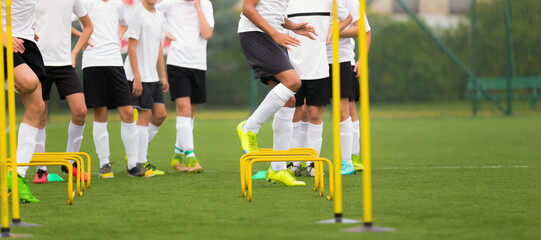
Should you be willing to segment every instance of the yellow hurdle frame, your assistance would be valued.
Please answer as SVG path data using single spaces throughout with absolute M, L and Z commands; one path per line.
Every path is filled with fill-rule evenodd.
M 80 181 L 83 186 L 83 193 L 85 190 L 85 183 L 83 178 L 85 170 L 85 163 L 82 157 L 86 158 L 88 171 L 87 172 L 88 178 L 86 184 L 86 188 L 90 188 L 91 184 L 91 159 L 88 153 L 82 152 L 47 152 L 45 153 L 34 153 L 33 159 L 52 158 L 57 158 L 55 159 L 62 158 L 71 157 L 77 159 L 69 159 L 77 161 L 77 165 L 78 177 L 81 177 Z
M 329 196 L 327 196 L 327 200 L 332 200 L 334 195 L 333 176 L 332 170 L 333 166 L 329 160 L 324 158 L 320 158 L 315 150 L 310 148 L 293 148 L 289 150 L 277 151 L 270 149 L 261 149 L 243 155 L 240 159 L 241 194 L 244 197 L 248 196 L 248 201 L 252 202 L 252 168 L 254 163 L 259 162 L 272 162 L 295 161 L 314 161 L 315 173 L 315 178 L 314 191 L 319 191 L 320 196 L 325 196 L 324 187 L 323 164 L 321 163 L 326 162 L 328 165 L 330 170 L 329 181 Z M 248 194 L 246 194 L 246 190 L 248 190 Z

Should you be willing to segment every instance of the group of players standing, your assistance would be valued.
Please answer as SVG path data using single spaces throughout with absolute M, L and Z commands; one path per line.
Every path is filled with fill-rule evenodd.
M 323 128 L 322 115 L 324 107 L 330 103 L 331 95 L 331 67 L 333 55 L 331 40 L 332 32 L 330 26 L 332 15 L 333 0 L 244 0 L 242 13 L 238 28 L 241 46 L 247 61 L 254 71 L 254 76 L 270 87 L 271 90 L 253 114 L 237 126 L 237 133 L 240 139 L 244 153 L 258 150 L 257 135 L 262 125 L 273 115 L 273 150 L 287 150 L 291 148 L 307 147 L 315 149 L 319 155 L 321 149 Z M 359 20 L 361 19 L 358 0 L 337 0 L 340 36 L 339 51 L 341 96 L 340 105 L 341 109 L 340 126 L 341 154 L 342 158 L 341 171 L 342 175 L 349 175 L 363 169 L 359 155 L 359 121 L 357 117 L 355 101 L 359 101 L 359 84 L 355 74 L 359 65 L 355 61 L 354 42 L 352 38 L 357 36 Z M 266 180 L 288 186 L 305 186 L 304 182 L 296 180 L 296 176 L 300 176 L 305 168 L 307 176 L 314 176 L 314 162 L 307 162 L 305 167 L 298 162 L 294 162 L 288 167 L 285 162 L 273 162 L 267 171 Z M 367 18 L 363 16 L 367 37 L 369 47 L 371 34 Z
M 170 90 L 171 100 L 176 103 L 176 125 L 177 131 L 174 154 L 171 164 L 172 168 L 181 172 L 201 173 L 203 169 L 194 152 L 193 139 L 193 122 L 196 106 L 206 101 L 205 77 L 206 67 L 206 45 L 213 33 L 214 22 L 212 5 L 209 0 L 163 0 L 158 5 L 157 0 L 143 0 L 135 8 L 129 18 L 125 16 L 124 3 L 120 0 L 21 0 L 12 2 L 12 20 L 15 87 L 20 94 L 25 110 L 18 134 L 17 163 L 29 163 L 34 152 L 45 152 L 47 104 L 52 84 L 56 84 L 60 98 L 67 100 L 72 116 L 68 131 L 67 152 L 78 152 L 83 138 L 87 108 L 94 108 L 93 137 L 100 164 L 99 177 L 104 178 L 114 178 L 109 159 L 109 140 L 107 128 L 108 109 L 117 108 L 121 119 L 121 136 L 127 157 L 127 175 L 133 177 L 148 177 L 165 174 L 147 161 L 148 146 L 167 116 L 163 94 Z M 20 199 L 24 202 L 40 202 L 31 193 L 25 178 L 28 167 L 17 168 Z M 83 72 L 83 85 L 79 79 L 74 68 L 77 55 L 83 50 L 82 64 Z M 47 171 L 44 165 L 37 168 L 35 183 L 47 183 Z M 128 58 L 123 62 L 120 49 L 120 41 L 125 34 L 128 39 Z M 165 37 L 171 42 L 167 63 L 167 74 L 164 60 L 162 43 Z M 2 1 L 4 48 L 6 36 L 5 1 Z M 78 20 L 82 26 L 82 33 L 72 27 L 72 21 Z M 75 47 L 71 50 L 71 34 L 80 37 Z M 134 120 L 134 107 L 138 109 L 138 120 Z

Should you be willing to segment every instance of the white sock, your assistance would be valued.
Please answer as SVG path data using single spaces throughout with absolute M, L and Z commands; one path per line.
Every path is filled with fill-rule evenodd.
M 128 160 L 128 169 L 134 168 L 138 161 L 138 151 L 139 145 L 138 130 L 135 122 L 131 123 L 128 123 L 121 121 L 121 137 L 125 150 Z
M 323 123 L 322 123 L 318 125 L 310 124 L 308 126 L 307 137 L 308 147 L 314 149 L 317 153 L 319 157 L 321 149 L 322 143 Z M 307 161 L 306 165 L 310 165 L 311 162 Z
M 148 144 L 149 137 L 148 136 L 148 127 L 146 126 L 141 126 L 137 125 L 138 143 L 139 147 L 138 148 L 138 157 L 137 161 L 135 164 L 132 162 L 128 162 L 128 169 L 135 167 L 136 163 L 144 163 L 147 162 Z
M 256 134 L 258 133 L 261 126 L 285 104 L 295 93 L 290 90 L 282 84 L 279 84 L 271 90 L 253 114 L 249 117 L 244 126 L 243 129 L 246 132 L 251 131 Z
M 273 124 L 273 150 L 289 150 L 291 141 L 293 128 L 292 125 L 292 121 L 295 109 L 293 108 L 281 107 L 276 113 L 274 117 Z M 273 171 L 286 170 L 287 166 L 286 162 L 272 162 L 271 164 Z
M 160 127 L 158 126 L 156 126 L 151 123 L 149 123 L 148 128 L 148 144 L 150 144 L 151 143 L 153 139 L 156 135 L 157 134 Z
M 18 142 L 16 155 L 17 163 L 28 163 L 31 161 L 34 151 L 36 147 L 36 139 L 39 129 L 24 123 L 21 123 L 19 127 L 18 136 Z M 25 177 L 28 166 L 21 166 L 17 168 L 18 175 Z
M 194 128 L 194 123 L 195 117 L 192 117 L 191 120 L 191 125 L 192 133 Z
M 359 140 L 360 136 L 360 131 L 359 120 L 357 119 L 356 121 L 352 122 L 352 130 L 353 128 L 352 135 L 352 155 L 359 155 L 360 151 L 360 144 Z
M 292 125 L 292 136 L 290 144 L 291 149 L 292 148 L 300 148 L 300 144 L 301 138 L 300 129 L 301 123 L 299 122 L 293 122 Z M 293 165 L 298 167 L 300 166 L 300 162 L 292 162 Z
M 346 161 L 350 164 L 353 164 L 351 159 L 352 151 L 352 124 L 350 116 L 349 118 L 344 121 L 340 123 L 341 153 L 342 161 Z
M 186 117 L 178 116 L 177 119 L 177 136 L 179 140 L 179 149 L 183 150 L 184 152 L 189 151 L 193 151 L 194 149 L 193 137 L 192 126 L 192 120 L 190 117 Z
M 94 121 L 93 124 L 93 135 L 96 151 L 97 154 L 100 162 L 100 168 L 105 165 L 109 163 L 110 152 L 109 147 L 109 136 L 107 128 L 107 122 L 98 122 Z
M 45 151 L 46 133 L 46 128 L 42 128 L 44 129 L 39 129 L 36 136 L 36 144 L 34 153 L 44 153 Z M 45 171 L 47 171 L 47 167 L 45 166 L 36 166 L 36 168 Z
M 80 147 L 83 139 L 83 134 L 85 126 L 86 125 L 80 126 L 74 124 L 70 121 L 69 127 L 68 130 L 68 140 L 66 152 L 78 152 L 80 151 Z
M 299 147 L 304 148 L 308 146 L 307 141 L 307 134 L 309 122 L 307 122 L 301 121 L 300 124 L 300 140 Z

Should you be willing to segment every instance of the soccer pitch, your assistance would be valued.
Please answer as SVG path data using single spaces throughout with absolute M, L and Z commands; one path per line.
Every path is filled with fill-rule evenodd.
M 234 129 L 244 116 L 236 114 L 201 113 L 195 121 L 195 150 L 206 172 L 196 175 L 174 172 L 169 165 L 175 137 L 174 116 L 168 118 L 149 148 L 149 161 L 166 171 L 166 175 L 143 179 L 126 177 L 124 150 L 120 138 L 120 123 L 116 120 L 109 121 L 112 167 L 115 174 L 115 179 L 98 179 L 99 161 L 95 153 L 92 137 L 91 115 L 87 117 L 87 125 L 81 150 L 90 153 L 93 161 L 92 186 L 82 197 L 76 197 L 73 206 L 66 205 L 65 183 L 30 184 L 31 191 L 42 203 L 21 205 L 21 221 L 43 224 L 38 228 L 12 228 L 13 233 L 28 233 L 40 239 L 360 239 L 541 239 L 541 164 L 539 155 L 541 130 L 538 117 L 453 118 L 433 119 L 372 119 L 372 139 L 374 222 L 376 226 L 396 228 L 396 232 L 378 233 L 347 233 L 340 230 L 360 225 L 341 224 L 326 225 L 315 222 L 333 217 L 333 203 L 319 196 L 313 190 L 313 178 L 303 177 L 299 179 L 307 182 L 307 187 L 290 188 L 271 184 L 263 180 L 254 180 L 254 201 L 250 203 L 240 196 L 239 159 L 242 152 Z M 362 220 L 361 191 L 361 174 L 343 177 L 344 217 Z M 47 126 L 47 151 L 64 151 L 67 137 L 67 121 L 62 117 L 52 115 Z M 331 121 L 326 117 L 322 157 L 331 158 Z M 268 122 L 260 133 L 260 147 L 272 147 L 272 131 Z M 68 179 L 57 167 L 50 167 L 49 171 Z M 268 164 L 261 163 L 255 165 L 255 170 L 266 170 Z M 27 179 L 32 182 L 35 168 L 29 168 Z M 118 118 L 111 112 L 111 119 Z

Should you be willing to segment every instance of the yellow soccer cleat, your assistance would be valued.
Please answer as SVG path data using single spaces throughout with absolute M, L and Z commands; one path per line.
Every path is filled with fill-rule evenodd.
M 299 181 L 297 181 L 295 177 L 293 172 L 290 172 L 286 170 L 274 171 L 271 167 L 270 166 L 268 170 L 267 169 L 266 180 L 273 183 L 278 183 L 287 186 L 306 186 L 305 182 Z
M 246 122 L 247 121 L 242 121 L 237 127 L 237 133 L 239 137 L 241 144 L 242 149 L 245 154 L 253 151 L 257 151 L 258 149 L 257 136 L 258 135 L 250 131 L 246 132 L 243 129 L 243 127 Z
M 355 170 L 356 171 L 360 171 L 364 170 L 364 167 L 362 163 L 359 155 L 352 155 L 352 160 Z

